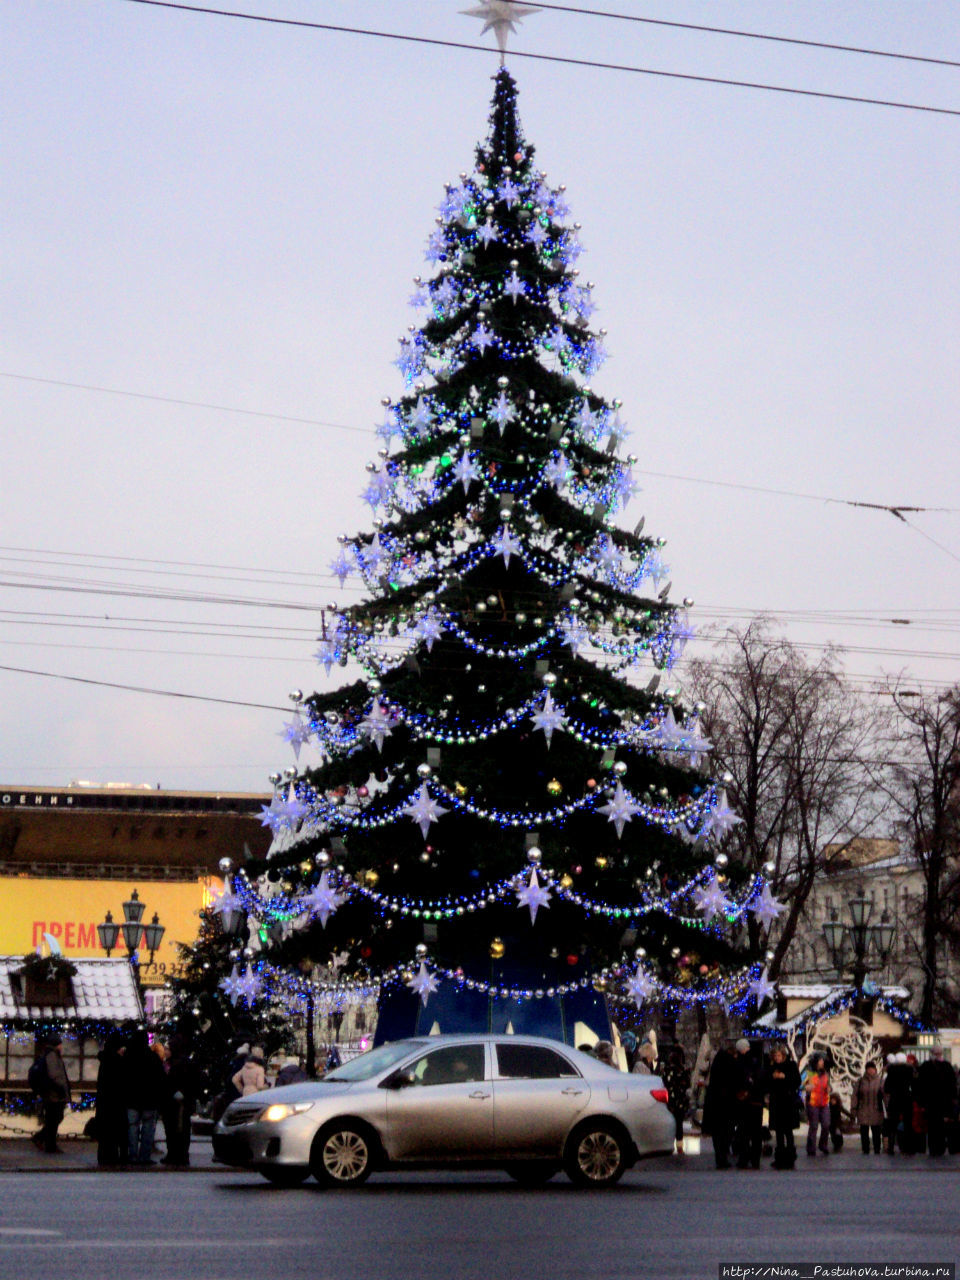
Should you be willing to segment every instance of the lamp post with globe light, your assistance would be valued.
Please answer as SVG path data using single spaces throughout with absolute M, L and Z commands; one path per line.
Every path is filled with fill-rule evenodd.
M 119 943 L 121 936 L 142 997 L 142 984 L 140 978 L 139 950 L 142 944 L 149 952 L 151 964 L 165 932 L 165 926 L 159 922 L 158 912 L 154 912 L 152 919 L 149 923 L 143 924 L 145 905 L 140 901 L 138 891 L 134 888 L 128 900 L 123 903 L 123 923 L 114 921 L 111 911 L 107 911 L 104 921 L 96 926 L 100 944 L 109 958 L 112 951 Z
M 885 909 L 881 914 L 879 924 L 870 924 L 874 904 L 866 896 L 862 886 L 858 886 L 857 893 L 847 904 L 851 924 L 841 922 L 836 908 L 830 911 L 830 919 L 823 924 L 823 934 L 838 976 L 849 970 L 852 974 L 856 995 L 856 1007 L 860 1017 L 865 1010 L 864 987 L 865 976 L 871 967 L 882 969 L 888 959 L 893 946 L 895 927 Z

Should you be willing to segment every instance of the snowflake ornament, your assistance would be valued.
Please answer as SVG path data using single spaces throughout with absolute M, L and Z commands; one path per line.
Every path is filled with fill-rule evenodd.
M 724 916 L 731 909 L 732 903 L 720 886 L 716 873 L 714 873 L 706 884 L 695 889 L 691 895 L 696 909 L 703 914 L 705 921 L 709 921 L 715 916 Z
M 329 872 L 324 870 L 318 882 L 304 898 L 303 905 L 311 914 L 319 917 L 322 927 L 326 926 L 327 921 L 346 900 L 344 896 L 337 893 L 335 889 L 329 882 Z
M 410 804 L 401 809 L 400 812 L 408 815 L 420 826 L 424 840 L 426 840 L 430 825 L 449 810 L 440 806 L 429 794 L 425 781 L 421 785 L 416 799 Z
M 555 706 L 550 692 L 548 691 L 545 696 L 542 709 L 531 717 L 536 729 L 544 731 L 548 750 L 551 744 L 552 735 L 555 730 L 563 727 L 566 723 L 566 717 L 561 709 Z
M 768 928 L 780 915 L 784 908 L 784 904 L 776 899 L 770 891 L 769 885 L 765 883 L 761 892 L 750 908 L 758 923 Z
M 419 995 L 424 1006 L 428 1003 L 429 997 L 438 990 L 439 983 L 437 978 L 426 969 L 425 962 L 421 961 L 419 971 L 416 975 L 407 980 L 405 984 L 409 989 Z
M 531 924 L 535 923 L 537 911 L 541 907 L 548 909 L 551 896 L 547 888 L 539 884 L 536 868 L 532 868 L 530 875 L 530 880 L 525 886 L 516 890 L 519 907 L 529 907 L 531 918 Z
M 652 978 L 642 969 L 638 966 L 637 968 L 624 985 L 624 990 L 634 1002 L 638 1009 L 649 1000 L 656 990 L 656 985 Z
M 622 837 L 623 827 L 628 822 L 641 810 L 641 806 L 636 803 L 630 793 L 624 790 L 622 783 L 618 781 L 613 798 L 605 806 L 599 806 L 597 811 L 608 815 L 608 821 L 615 823 L 618 839 Z

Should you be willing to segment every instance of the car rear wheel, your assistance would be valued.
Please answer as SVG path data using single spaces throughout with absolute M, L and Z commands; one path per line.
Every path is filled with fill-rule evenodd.
M 323 1186 L 330 1188 L 347 1188 L 359 1186 L 366 1180 L 372 1170 L 375 1144 L 371 1133 L 364 1127 L 354 1122 L 337 1122 L 328 1126 L 316 1136 L 311 1154 L 311 1171 L 316 1180 Z
M 310 1172 L 307 1168 L 284 1166 L 262 1167 L 259 1171 L 264 1178 L 273 1185 L 280 1187 L 293 1187 L 302 1184 Z
M 578 1186 L 600 1188 L 614 1185 L 621 1177 L 627 1166 L 627 1141 L 622 1131 L 616 1126 L 607 1122 L 598 1121 L 583 1123 L 570 1135 L 565 1152 L 564 1167 L 569 1179 Z
M 555 1176 L 560 1167 L 557 1163 L 546 1161 L 522 1161 L 510 1163 L 504 1166 L 505 1172 L 513 1179 L 521 1185 L 527 1187 L 535 1187 L 544 1185 Z

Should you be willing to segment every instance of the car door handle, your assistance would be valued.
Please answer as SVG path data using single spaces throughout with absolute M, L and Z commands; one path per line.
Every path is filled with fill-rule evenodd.
M 568 1087 L 561 1091 L 564 1096 L 580 1096 L 583 1091 L 579 1089 Z
M 482 1100 L 490 1097 L 490 1093 L 478 1090 L 471 1093 L 469 1096 L 472 1099 Z

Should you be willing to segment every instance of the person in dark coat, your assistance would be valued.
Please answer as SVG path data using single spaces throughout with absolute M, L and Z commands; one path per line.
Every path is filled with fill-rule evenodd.
M 946 1149 L 946 1126 L 954 1117 L 957 1098 L 956 1078 L 950 1064 L 944 1060 L 941 1047 L 933 1047 L 930 1052 L 930 1057 L 919 1067 L 916 1080 L 917 1100 L 925 1110 L 929 1156 L 942 1156 Z
M 796 1157 L 794 1131 L 799 1122 L 799 1103 L 800 1075 L 798 1067 L 783 1045 L 777 1044 L 771 1052 L 770 1061 L 763 1078 L 763 1090 L 768 1099 L 769 1125 L 775 1136 L 775 1149 L 773 1167 L 780 1169 L 794 1168 Z
M 913 1101 L 912 1096 L 913 1074 L 904 1054 L 888 1055 L 887 1063 L 888 1067 L 883 1089 L 887 1120 L 888 1152 L 891 1156 L 896 1154 L 898 1133 L 902 1130 L 902 1149 L 904 1154 L 913 1154 Z
M 690 1092 L 690 1071 L 686 1066 L 683 1048 L 676 1044 L 671 1046 L 659 1073 L 664 1086 L 668 1091 L 668 1108 L 674 1117 L 676 1152 L 683 1155 L 683 1123 L 689 1106 Z
M 167 1150 L 163 1159 L 164 1163 L 184 1167 L 189 1165 L 189 1149 L 192 1130 L 192 1120 L 201 1086 L 200 1072 L 194 1061 L 189 1043 L 185 1036 L 179 1033 L 171 1037 L 166 1065 L 167 1081 L 167 1095 L 166 1104 L 162 1114 Z
M 58 1034 L 50 1033 L 42 1047 L 44 1078 L 40 1095 L 43 1111 L 42 1126 L 38 1133 L 32 1135 L 32 1141 L 47 1154 L 60 1154 L 60 1149 L 57 1144 L 58 1129 L 71 1098 L 70 1084 L 61 1052 L 62 1039 Z
M 275 1081 L 275 1087 L 279 1088 L 284 1086 L 308 1081 L 309 1077 L 301 1065 L 299 1059 L 295 1057 L 288 1057 L 282 1064 Z
M 735 1118 L 735 1144 L 738 1168 L 759 1168 L 762 1145 L 762 1116 L 764 1095 L 763 1084 L 763 1063 L 754 1052 L 748 1040 L 741 1038 L 736 1045 L 736 1065 L 734 1114 Z
M 127 1110 L 128 1132 L 128 1155 L 131 1164 L 147 1165 L 152 1163 L 152 1152 L 158 1115 L 164 1108 L 168 1094 L 167 1076 L 160 1058 L 151 1048 L 147 1032 L 142 1030 L 134 1033 L 124 1057 L 124 1094 Z
M 712 1063 L 705 1094 L 702 1127 L 702 1131 L 711 1135 L 717 1169 L 730 1168 L 730 1154 L 734 1132 L 734 1113 L 736 1089 L 739 1070 L 732 1044 L 726 1042 L 718 1051 Z
M 128 1126 L 124 1088 L 124 1069 L 123 1056 L 126 1050 L 125 1037 L 118 1031 L 112 1031 L 107 1037 L 103 1048 L 98 1055 L 99 1061 L 96 1090 L 95 1120 L 97 1143 L 97 1161 L 99 1166 L 108 1167 L 126 1164 Z

